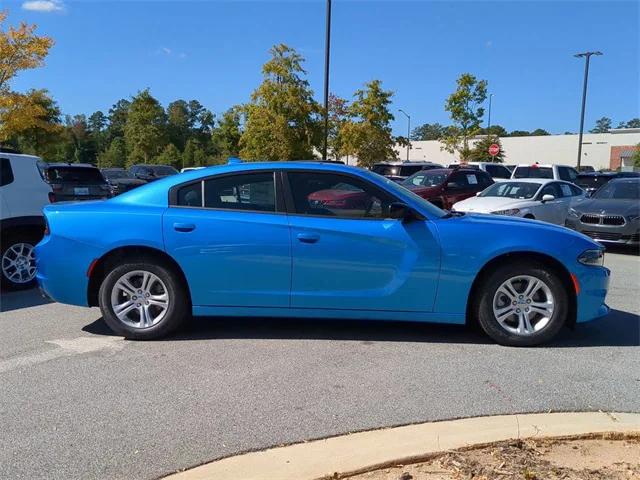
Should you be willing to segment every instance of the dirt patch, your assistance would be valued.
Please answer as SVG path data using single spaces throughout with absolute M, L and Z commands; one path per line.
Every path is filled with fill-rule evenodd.
M 486 446 L 442 453 L 427 460 L 409 465 L 396 465 L 366 473 L 345 477 L 351 480 L 462 480 L 466 479 L 481 480 L 505 479 L 542 480 L 640 480 L 640 435 L 629 435 L 609 434 L 605 435 L 576 438 L 552 439 L 531 439 L 502 442 Z

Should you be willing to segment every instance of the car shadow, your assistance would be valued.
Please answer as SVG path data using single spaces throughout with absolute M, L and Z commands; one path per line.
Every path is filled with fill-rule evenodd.
M 458 325 L 412 322 L 352 320 L 286 319 L 262 318 L 204 317 L 194 319 L 187 328 L 170 337 L 170 340 L 181 341 L 212 339 L 230 339 L 331 340 L 373 342 L 402 342 L 468 344 L 490 344 L 495 343 L 476 328 Z M 638 316 L 627 312 L 613 310 L 606 318 L 590 323 L 577 325 L 574 330 L 566 329 L 547 347 L 555 348 L 572 347 L 618 346 L 640 346 L 640 322 Z M 100 335 L 115 335 L 101 318 L 82 328 L 85 332 Z
M 8 292 L 3 292 L 0 295 L 0 312 L 5 312 L 47 304 L 52 302 L 51 300 L 47 299 L 40 294 L 36 288 L 28 290 L 23 290 Z
M 632 246 L 617 245 L 605 245 L 605 252 L 608 253 L 623 254 L 635 256 L 640 256 L 640 247 Z

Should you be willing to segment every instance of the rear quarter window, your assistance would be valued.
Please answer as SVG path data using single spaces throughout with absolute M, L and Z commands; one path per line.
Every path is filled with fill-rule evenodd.
M 7 158 L 0 158 L 0 186 L 4 186 L 9 184 L 14 181 L 14 177 L 12 169 L 10 160 Z
M 514 173 L 513 178 L 534 178 L 553 179 L 553 172 L 552 168 L 548 167 L 538 167 L 520 166 L 515 169 Z

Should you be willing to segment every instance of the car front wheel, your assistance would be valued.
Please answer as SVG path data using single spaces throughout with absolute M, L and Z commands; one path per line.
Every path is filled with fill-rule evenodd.
M 516 264 L 506 265 L 493 271 L 483 284 L 480 296 L 478 316 L 480 325 L 487 334 L 499 344 L 511 346 L 533 346 L 545 343 L 555 337 L 566 322 L 568 314 L 568 303 L 569 297 L 565 286 L 555 271 L 539 264 Z
M 99 303 L 104 320 L 114 332 L 131 339 L 148 340 L 164 337 L 180 328 L 190 316 L 190 304 L 186 289 L 172 268 L 149 261 L 138 263 L 130 263 L 115 267 L 106 276 L 99 291 Z

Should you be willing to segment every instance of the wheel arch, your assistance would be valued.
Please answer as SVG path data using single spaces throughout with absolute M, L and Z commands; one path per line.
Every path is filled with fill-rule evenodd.
M 89 282 L 87 289 L 87 301 L 89 306 L 98 306 L 98 296 L 100 287 L 109 270 L 110 265 L 116 264 L 130 258 L 134 258 L 139 261 L 142 258 L 152 259 L 160 262 L 169 267 L 180 277 L 181 281 L 185 286 L 185 290 L 191 303 L 190 290 L 186 277 L 180 265 L 168 254 L 164 251 L 153 247 L 136 245 L 138 246 L 122 246 L 111 250 L 95 261 L 90 270 Z
M 572 328 L 576 324 L 577 310 L 577 298 L 574 285 L 571 274 L 563 264 L 555 258 L 547 254 L 533 251 L 516 251 L 501 254 L 487 261 L 479 271 L 472 284 L 469 294 L 466 309 L 466 320 L 467 324 L 477 324 L 477 302 L 479 301 L 478 294 L 485 278 L 495 269 L 506 261 L 511 262 L 520 260 L 533 261 L 540 263 L 555 271 L 559 276 L 566 288 L 569 295 L 569 315 L 567 325 Z

